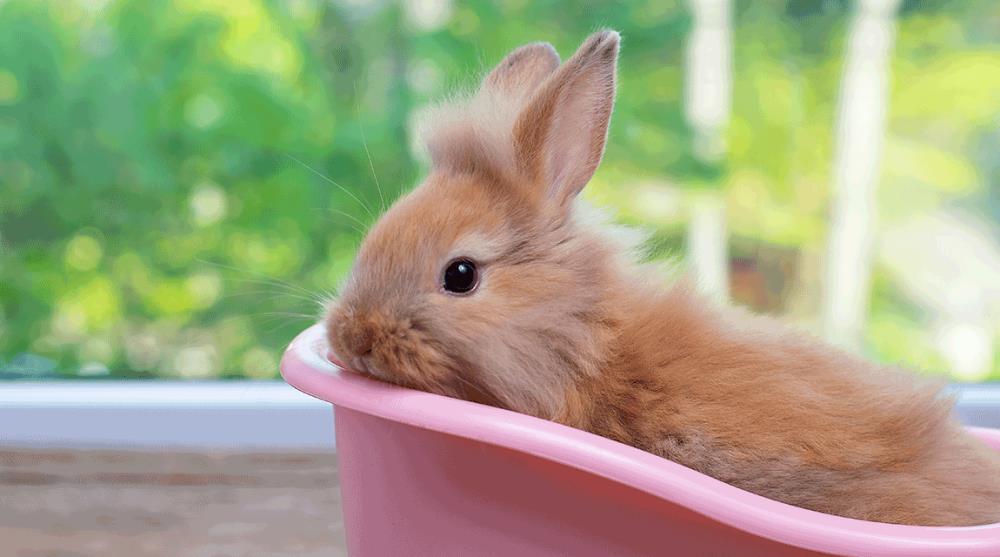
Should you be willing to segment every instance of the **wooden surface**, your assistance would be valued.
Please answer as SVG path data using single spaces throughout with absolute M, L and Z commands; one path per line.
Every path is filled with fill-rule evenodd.
M 161 556 L 182 557 L 265 556 L 345 556 L 334 454 L 236 454 L 18 450 L 0 448 L 0 555 L 23 557 Z

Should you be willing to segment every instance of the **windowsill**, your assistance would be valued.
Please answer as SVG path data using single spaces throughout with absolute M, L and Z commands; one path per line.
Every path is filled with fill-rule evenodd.
M 331 451 L 335 448 L 330 404 L 312 398 L 279 381 L 186 382 L 143 380 L 139 381 L 49 381 L 0 383 L 0 445 L 33 447 L 142 449 L 147 450 L 182 448 L 244 451 L 291 450 Z
M 282 382 L 231 381 L 219 382 L 134 381 L 106 382 L 55 381 L 0 383 L 0 445 L 31 447 L 144 449 L 192 448 L 228 451 L 267 450 L 331 451 L 335 448 L 330 405 L 300 393 Z M 1000 428 L 1000 383 L 956 386 L 951 387 L 958 393 L 957 413 L 963 422 L 974 425 Z

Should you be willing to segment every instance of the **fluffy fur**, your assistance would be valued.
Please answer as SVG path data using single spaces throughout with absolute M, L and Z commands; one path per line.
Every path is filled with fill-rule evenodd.
M 514 51 L 485 80 L 475 96 L 441 112 L 427 132 L 434 168 L 424 183 L 390 209 L 368 235 L 340 298 L 328 309 L 330 345 L 339 358 L 358 371 L 397 384 L 510 409 L 573 426 L 652 452 L 747 490 L 805 508 L 867 520 L 924 525 L 971 525 L 1000 521 L 1000 459 L 956 424 L 937 384 L 923 382 L 903 372 L 866 362 L 760 317 L 707 304 L 683 280 L 667 288 L 650 280 L 629 255 L 630 243 L 597 224 L 573 200 L 595 171 L 603 152 L 613 101 L 619 35 L 606 31 L 592 35 L 564 65 L 549 45 L 533 44 Z M 442 269 L 458 256 L 474 259 L 480 270 L 480 285 L 471 295 L 455 296 L 441 289 Z

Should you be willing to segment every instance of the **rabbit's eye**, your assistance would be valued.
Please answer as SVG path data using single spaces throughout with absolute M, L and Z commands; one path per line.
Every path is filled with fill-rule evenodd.
M 476 288 L 479 278 L 477 269 L 475 263 L 468 259 L 460 258 L 449 263 L 445 269 L 443 279 L 443 287 L 446 291 L 457 294 L 467 294 Z

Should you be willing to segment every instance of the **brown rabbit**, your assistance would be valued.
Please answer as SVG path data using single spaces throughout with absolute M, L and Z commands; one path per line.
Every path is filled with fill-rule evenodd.
M 853 356 L 762 318 L 707 304 L 683 281 L 665 288 L 631 254 L 630 245 L 575 199 L 594 173 L 603 154 L 614 97 L 619 34 L 607 30 L 592 35 L 564 65 L 549 44 L 531 44 L 515 50 L 491 72 L 471 99 L 439 108 L 425 137 L 433 168 L 424 183 L 392 207 L 368 234 L 340 298 L 328 309 L 329 340 L 334 353 L 353 370 L 393 383 L 505 408 L 576 427 L 646 450 L 760 495 L 818 511 L 867 520 L 923 525 L 973 525 L 1000 521 L 1000 458 L 956 424 L 939 386 Z

